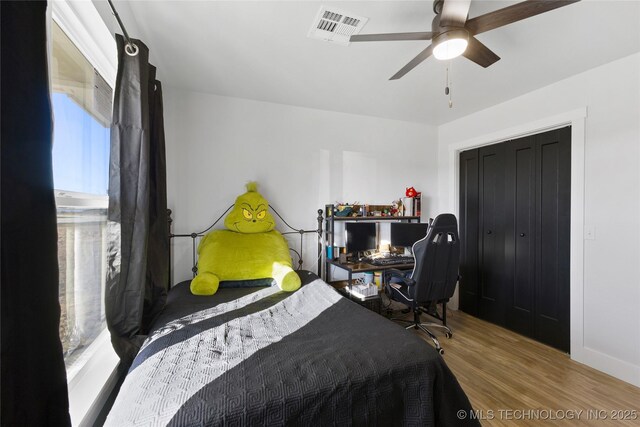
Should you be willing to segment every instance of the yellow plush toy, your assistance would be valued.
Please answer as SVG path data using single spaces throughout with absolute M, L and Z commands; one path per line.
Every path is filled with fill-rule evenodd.
M 300 278 L 292 268 L 292 263 L 287 242 L 279 232 L 274 230 L 275 222 L 268 210 L 268 202 L 257 190 L 257 184 L 252 182 L 247 184 L 247 192 L 237 198 L 234 207 L 225 219 L 224 223 L 228 230 L 215 230 L 207 234 L 199 244 L 198 274 L 192 281 L 190 285 L 191 292 L 196 295 L 214 295 L 218 289 L 220 281 L 231 281 L 272 278 L 283 291 L 296 291 L 301 285 Z

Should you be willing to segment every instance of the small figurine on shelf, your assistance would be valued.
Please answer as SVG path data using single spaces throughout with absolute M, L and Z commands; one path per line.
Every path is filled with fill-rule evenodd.
M 335 205 L 336 206 L 335 211 L 335 216 L 340 217 L 355 217 L 359 215 L 360 211 L 359 202 L 356 202 L 352 204 L 347 202 L 343 203 L 336 202 Z
M 405 192 L 406 197 L 408 197 L 412 198 L 417 196 L 418 194 L 414 187 L 407 187 L 406 190 L 406 194 Z
M 346 204 L 338 204 L 336 208 L 335 215 L 335 216 L 340 217 L 346 217 L 351 215 L 352 211 L 352 206 L 350 206 Z
M 392 202 L 392 206 L 390 211 L 390 215 L 393 216 L 400 216 L 401 214 L 401 208 L 402 204 L 401 200 L 395 200 Z

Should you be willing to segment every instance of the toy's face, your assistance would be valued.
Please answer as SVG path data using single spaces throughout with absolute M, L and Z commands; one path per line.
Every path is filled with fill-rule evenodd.
M 247 192 L 237 198 L 234 207 L 225 219 L 225 226 L 230 230 L 242 233 L 261 233 L 270 231 L 274 229 L 275 223 L 274 219 L 268 211 L 268 202 L 258 192 Z

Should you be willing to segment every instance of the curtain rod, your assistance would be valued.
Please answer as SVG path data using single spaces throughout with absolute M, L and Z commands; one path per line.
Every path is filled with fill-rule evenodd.
M 125 51 L 128 55 L 132 56 L 136 56 L 138 53 L 138 47 L 131 40 L 115 8 L 111 0 L 107 0 L 112 10 L 112 12 L 116 19 L 124 35 L 125 41 L 126 39 Z

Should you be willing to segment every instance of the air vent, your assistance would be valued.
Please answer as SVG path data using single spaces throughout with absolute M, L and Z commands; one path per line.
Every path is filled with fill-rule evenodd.
M 316 16 L 308 33 L 308 37 L 327 41 L 344 45 L 349 45 L 349 39 L 351 35 L 358 34 L 368 20 L 368 18 L 355 15 L 333 7 L 321 6 L 319 11 Z

